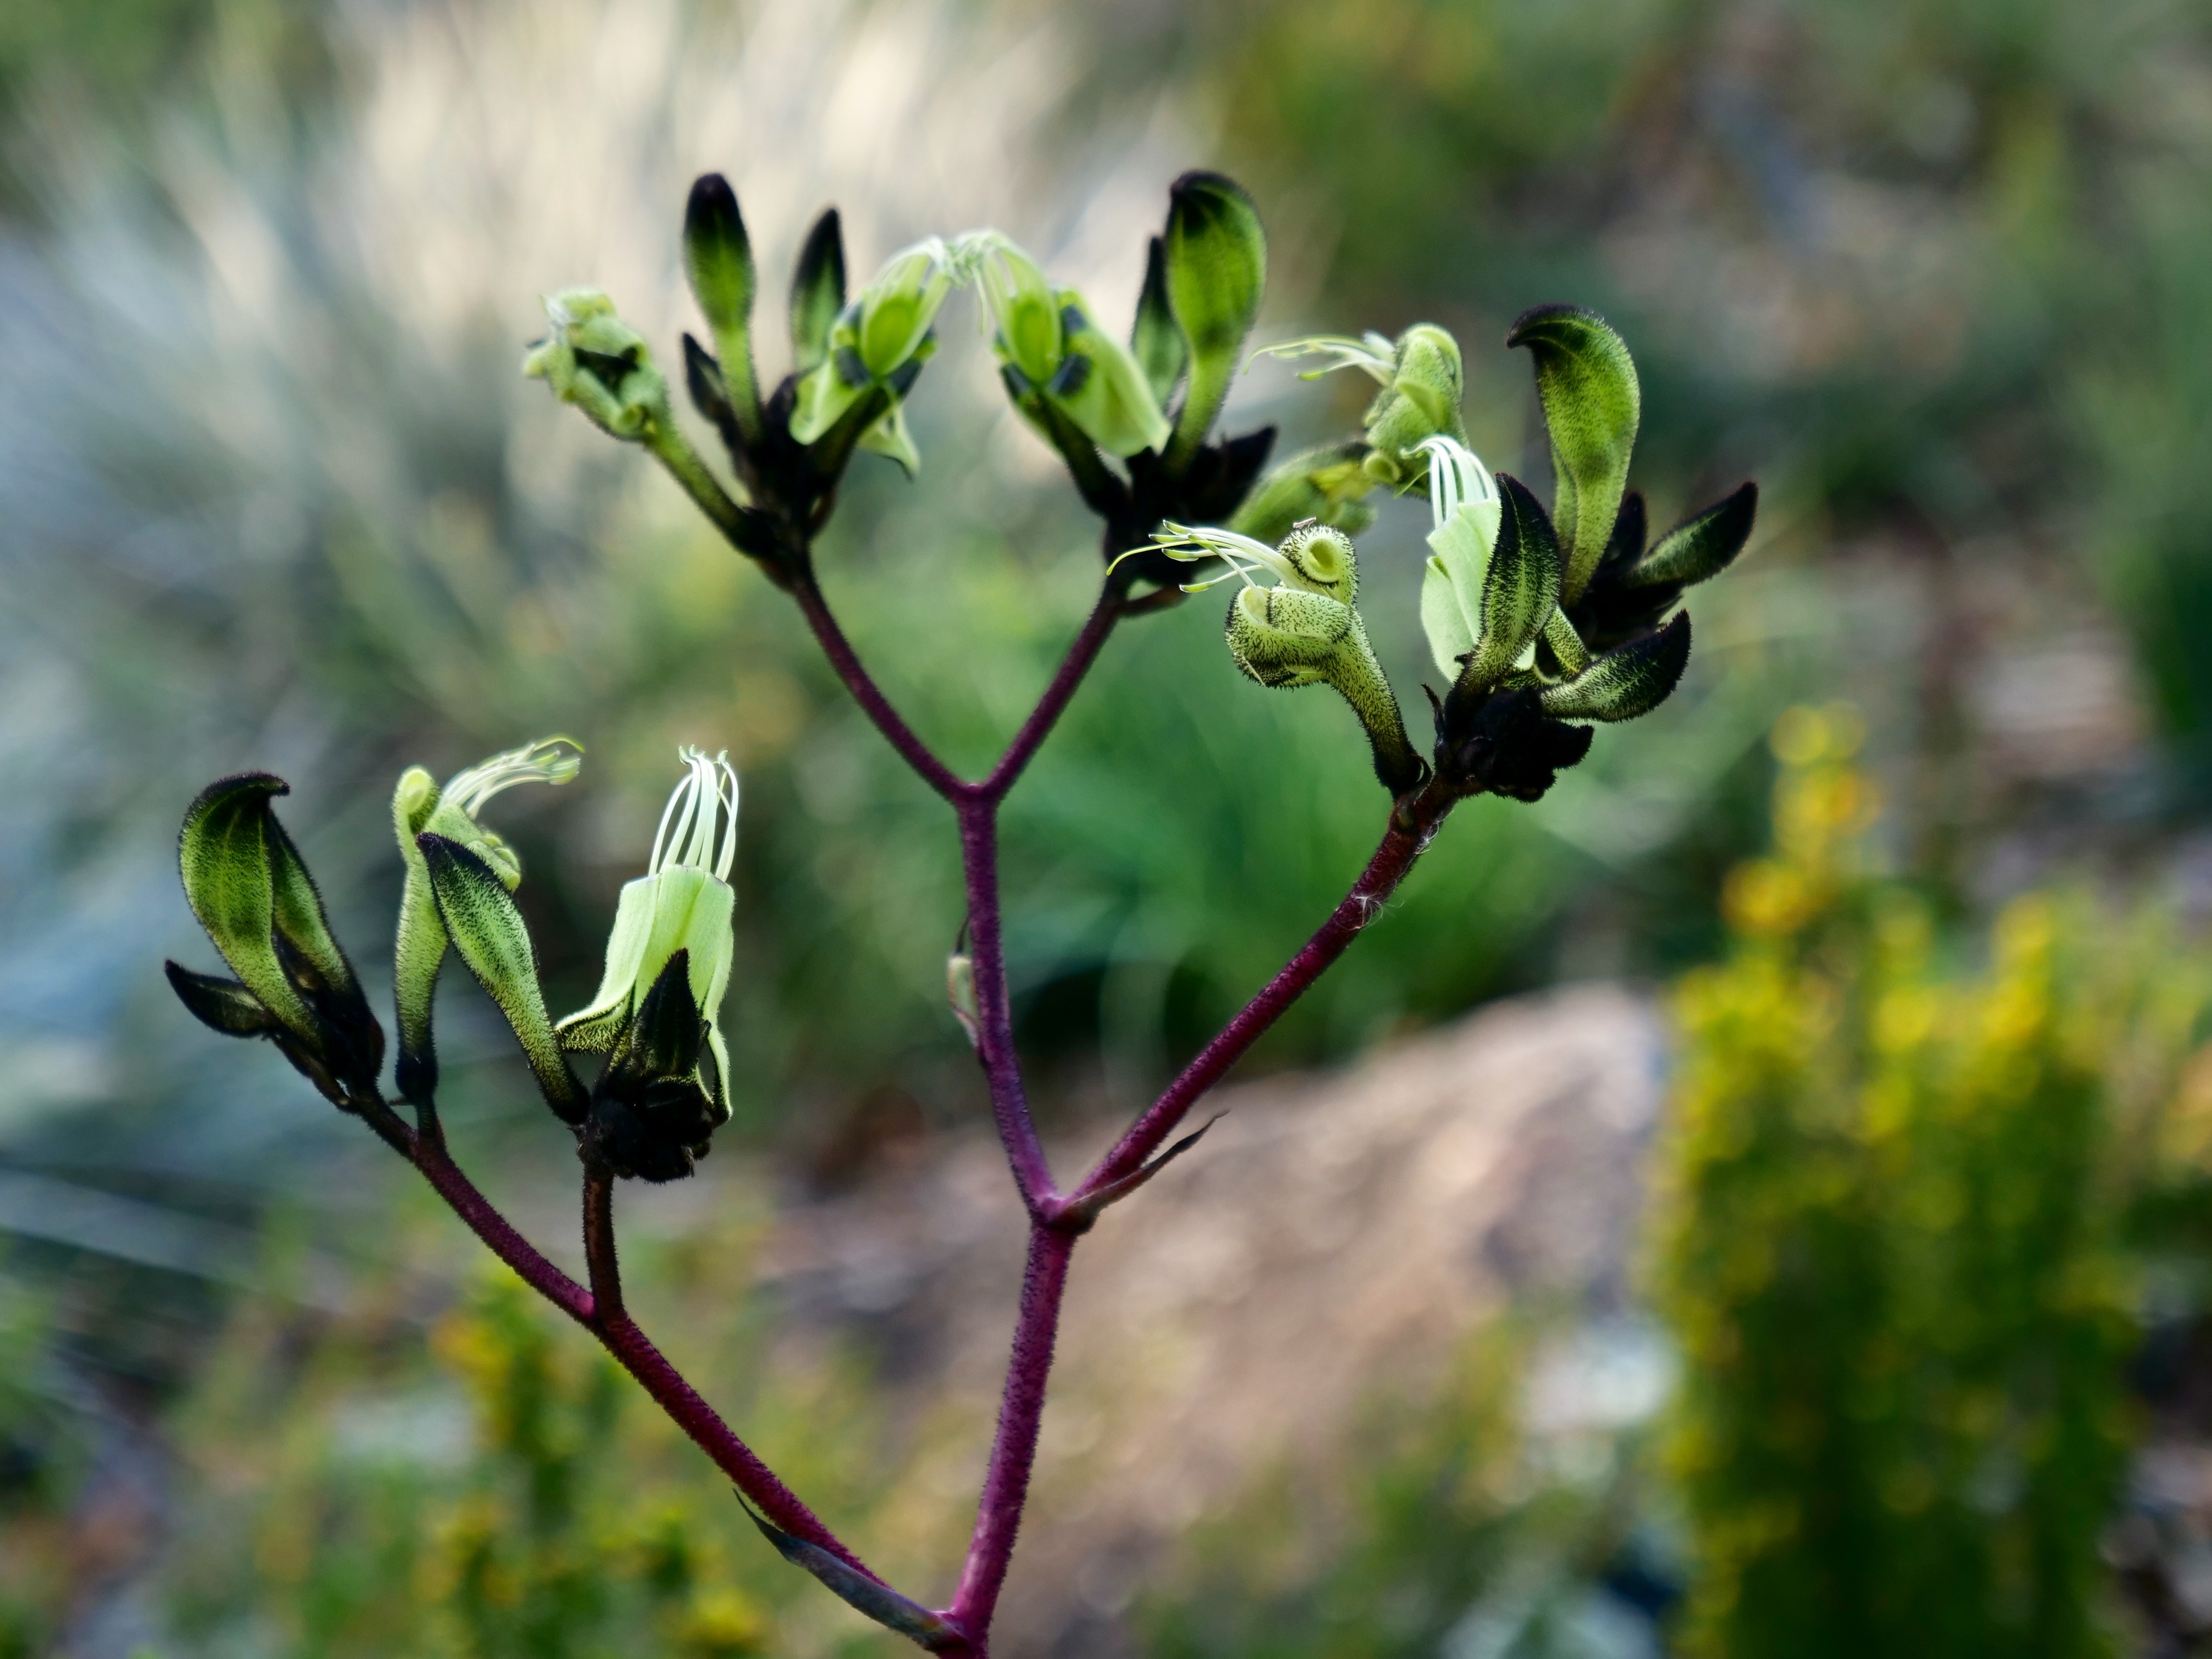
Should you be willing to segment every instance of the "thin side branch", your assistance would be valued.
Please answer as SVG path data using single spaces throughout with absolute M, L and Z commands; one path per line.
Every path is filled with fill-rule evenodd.
M 1447 797 L 1430 804 L 1425 793 L 1413 805 L 1412 827 L 1402 827 L 1396 815 L 1364 871 L 1322 926 L 1275 975 L 1187 1066 L 1083 1181 L 1066 1202 L 1079 1206 L 1138 1171 L 1197 1103 L 1291 1006 L 1336 961 L 1395 891 L 1451 803 Z
M 601 1163 L 586 1162 L 583 1176 L 582 1205 L 583 1236 L 593 1310 L 593 1323 L 602 1327 L 611 1321 L 625 1317 L 613 1219 L 614 1174 Z
M 973 787 L 957 777 L 912 730 L 868 674 L 829 607 L 811 567 L 804 567 L 794 574 L 792 590 L 823 653 L 860 707 L 909 766 L 940 796 L 957 805 L 970 795 Z
M 416 1134 L 380 1101 L 362 1113 L 384 1139 L 415 1165 L 468 1228 L 535 1291 L 592 1334 L 763 1515 L 783 1530 L 823 1548 L 878 1583 L 882 1582 L 755 1454 L 670 1364 L 621 1306 L 617 1288 L 612 1308 L 601 1307 L 592 1292 L 574 1282 L 521 1237 L 452 1160 L 442 1146 Z M 605 1270 L 613 1268 L 611 1199 L 599 1210 L 606 1229 Z M 587 1176 L 586 1198 L 588 1255 L 593 1200 Z M 602 1263 L 593 1259 L 592 1276 L 599 1279 Z
M 1119 619 L 1125 603 L 1110 586 L 1103 589 L 1093 610 L 1035 708 L 989 775 L 973 788 L 977 795 L 994 803 L 1003 800 L 1073 699 Z
M 977 1006 L 977 1054 L 988 1085 L 996 1127 L 1023 1197 L 1033 1217 L 1042 1218 L 1054 1212 L 1060 1198 L 1027 1103 L 1013 1039 L 1000 913 L 995 802 L 970 800 L 961 806 L 959 824 L 969 908 L 969 923 Z

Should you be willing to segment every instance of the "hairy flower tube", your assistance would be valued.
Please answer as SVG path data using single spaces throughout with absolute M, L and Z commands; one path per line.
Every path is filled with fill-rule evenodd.
M 1370 737 L 1378 777 L 1395 793 L 1414 786 L 1424 772 L 1407 738 L 1400 710 L 1356 610 L 1357 558 L 1352 540 L 1341 532 L 1310 520 L 1298 524 L 1277 548 L 1233 531 L 1169 524 L 1154 536 L 1157 549 L 1180 562 L 1218 558 L 1226 568 L 1223 574 L 1183 586 L 1192 592 L 1234 579 L 1243 582 L 1225 618 L 1225 635 L 1232 659 L 1242 672 L 1261 685 L 1279 689 L 1330 684 L 1349 702 Z M 1271 586 L 1254 581 L 1255 572 L 1277 578 Z
M 686 772 L 665 808 L 645 875 L 625 884 L 620 895 L 599 989 L 590 1005 L 556 1023 L 555 1031 L 564 1050 L 607 1055 L 584 1132 L 586 1146 L 618 1174 L 662 1182 L 689 1174 L 714 1128 L 729 1119 L 727 1049 L 717 1020 L 730 975 L 735 896 L 727 881 L 736 848 L 738 782 L 725 754 L 710 760 L 696 747 L 678 750 Z M 702 1052 L 712 1053 L 713 1077 L 702 1076 Z
M 433 996 L 449 942 L 432 890 L 429 869 L 416 837 L 427 831 L 456 843 L 480 857 L 510 892 L 522 878 L 520 861 L 501 837 L 479 823 L 477 814 L 492 798 L 526 781 L 560 786 L 575 778 L 580 767 L 581 745 L 558 735 L 499 753 L 452 776 L 441 789 L 428 769 L 414 765 L 403 773 L 392 798 L 394 827 L 406 870 L 395 941 L 394 994 L 399 1035 L 396 1080 L 399 1095 L 419 1104 L 430 1099 L 436 1087 L 437 1068 L 432 1038 Z

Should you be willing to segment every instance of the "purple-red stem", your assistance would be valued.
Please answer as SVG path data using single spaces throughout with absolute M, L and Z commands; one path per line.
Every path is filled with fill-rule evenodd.
M 811 569 L 801 569 L 792 580 L 793 592 L 823 652 L 858 704 L 908 765 L 939 794 L 957 803 L 969 789 L 915 734 L 880 690 L 857 657 L 826 602 Z
M 369 1115 L 380 1134 L 411 1161 L 466 1226 L 529 1285 L 593 1334 L 759 1510 L 781 1529 L 820 1547 L 872 1577 L 877 1577 L 775 1475 L 687 1382 L 620 1305 L 618 1287 L 611 1308 L 604 1307 L 520 1236 L 452 1160 L 441 1141 L 415 1133 L 381 1106 Z M 615 1286 L 611 1192 L 603 1188 L 596 1199 L 590 1174 L 586 1180 L 586 1248 L 594 1279 Z
M 971 787 L 976 795 L 994 803 L 1003 799 L 1053 727 L 1085 678 L 1122 613 L 1125 605 L 1111 588 L 1104 590 L 1038 702 L 988 777 Z
M 1146 1109 L 1071 1196 L 1057 1191 L 1027 1103 L 1013 1041 L 1000 917 L 996 833 L 998 808 L 1079 689 L 1127 605 L 1103 592 L 1037 704 L 987 777 L 973 783 L 958 778 L 915 734 L 866 672 L 808 570 L 801 571 L 792 588 L 825 655 L 861 708 L 915 773 L 954 806 L 958 817 L 978 1013 L 977 1048 L 1000 1135 L 1031 1220 L 1027 1265 L 999 1418 L 969 1549 L 947 1619 L 963 1639 L 939 1650 L 960 1659 L 988 1659 L 988 1633 L 1018 1535 L 1033 1468 L 1067 1273 L 1077 1237 L 1093 1220 L 1083 1201 L 1140 1168 L 1200 1099 L 1345 950 L 1395 890 L 1451 801 L 1430 791 L 1401 805 L 1366 870 L 1322 927 Z M 872 1578 L 876 1577 L 756 1455 L 648 1340 L 623 1308 L 615 1245 L 611 1175 L 587 1163 L 583 1186 L 584 1239 L 592 1289 L 579 1285 L 524 1240 L 454 1164 L 429 1121 L 418 1133 L 380 1103 L 366 1112 L 376 1131 L 418 1168 L 461 1219 L 524 1280 L 591 1332 L 774 1524 L 830 1552 Z
M 978 1015 L 977 1052 L 990 1093 L 995 1123 L 1025 1205 L 1034 1218 L 1044 1219 L 1059 1197 L 1027 1103 L 1013 1042 L 1000 921 L 997 865 L 996 802 L 964 802 L 960 810 L 959 825 L 969 908 L 969 926 Z
M 1077 1234 L 1040 1222 L 1031 1227 L 1026 1269 L 997 1428 L 969 1553 L 948 1618 L 969 1636 L 980 1656 L 985 1650 L 995 1607 L 1011 1562 L 1035 1458 L 1062 1297 Z
M 1377 914 L 1412 866 L 1434 823 L 1410 830 L 1392 823 L 1363 873 L 1330 916 L 1266 987 L 1194 1058 L 1091 1172 L 1068 1200 L 1076 1204 L 1137 1170 L 1161 1146 L 1194 1106 L 1276 1021 L 1342 954 L 1355 937 Z

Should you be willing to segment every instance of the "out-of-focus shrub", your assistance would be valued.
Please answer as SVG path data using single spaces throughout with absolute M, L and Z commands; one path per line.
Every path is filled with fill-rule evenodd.
M 1668 1451 L 1694 1534 L 1694 1577 L 1683 1633 L 1692 1655 L 2086 1656 L 2108 1650 L 2097 1541 L 2117 1503 L 2130 1432 L 2125 1365 L 2137 1342 L 2141 1258 L 2130 1241 L 2130 1209 L 2157 1180 L 2154 1127 L 2212 990 L 2206 962 L 2151 915 L 2118 916 L 2084 897 L 2029 896 L 2001 914 L 1982 962 L 1954 960 L 1915 893 L 1874 872 L 1866 848 L 1875 794 L 1852 764 L 1858 725 L 1850 710 L 1799 710 L 1778 726 L 1774 851 L 1731 878 L 1725 904 L 1735 942 L 1726 963 L 1689 975 L 1675 999 L 1684 1049 L 1658 1198 L 1659 1294 L 1686 1362 Z

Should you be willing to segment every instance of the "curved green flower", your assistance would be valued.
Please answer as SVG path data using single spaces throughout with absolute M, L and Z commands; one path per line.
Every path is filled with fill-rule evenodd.
M 715 1061 L 712 1096 L 720 1118 L 727 1117 L 728 1055 L 718 1018 L 732 968 L 735 895 L 727 880 L 736 848 L 738 780 L 725 753 L 710 760 L 696 747 L 678 750 L 687 770 L 664 811 L 645 876 L 627 883 L 621 891 L 599 988 L 591 1004 L 556 1023 L 562 1046 L 571 1052 L 607 1053 L 616 1049 L 665 969 L 679 952 L 685 954 L 689 993 Z M 687 1069 L 696 1079 L 696 1062 Z

